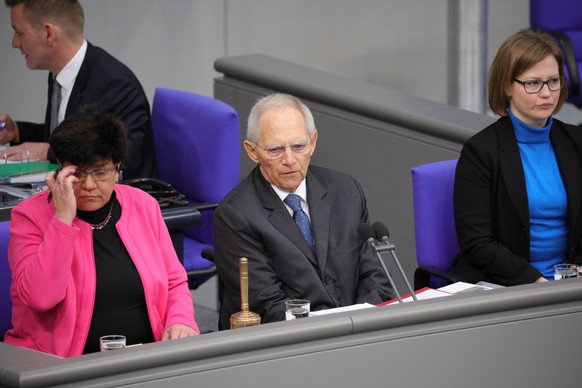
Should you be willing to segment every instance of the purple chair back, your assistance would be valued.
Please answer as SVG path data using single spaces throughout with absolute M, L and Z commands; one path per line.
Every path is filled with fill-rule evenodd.
M 459 251 L 459 247 L 456 235 L 453 208 L 453 189 L 457 159 L 436 162 L 415 167 L 411 169 L 412 175 L 413 202 L 417 263 L 419 267 L 426 266 L 433 266 L 443 269 L 448 269 Z
M 12 328 L 12 304 L 10 295 L 11 277 L 11 272 L 8 261 L 8 255 L 7 253 L 10 234 L 8 229 L 9 225 L 9 221 L 0 222 L 0 341 L 3 341 L 5 332 Z
M 191 202 L 206 203 L 218 203 L 238 183 L 240 175 L 240 131 L 238 114 L 231 106 L 213 98 L 189 92 L 160 88 L 156 88 L 152 107 L 152 120 L 157 155 L 159 178 L 171 184 Z M 212 210 L 202 213 L 201 225 L 186 230 L 185 235 L 207 244 L 213 244 L 212 229 Z
M 579 0 L 530 0 L 530 22 L 531 26 L 543 29 L 553 34 L 564 53 L 565 71 L 570 91 L 568 101 L 582 107 L 582 85 L 581 83 L 582 71 L 582 5 Z

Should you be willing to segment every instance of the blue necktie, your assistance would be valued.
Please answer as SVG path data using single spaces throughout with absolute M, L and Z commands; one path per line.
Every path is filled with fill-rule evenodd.
M 301 206 L 301 199 L 298 195 L 294 194 L 289 194 L 284 201 L 293 211 L 293 218 L 299 229 L 306 241 L 311 250 L 315 253 L 315 248 L 311 229 L 309 220 L 306 214 L 303 210 Z

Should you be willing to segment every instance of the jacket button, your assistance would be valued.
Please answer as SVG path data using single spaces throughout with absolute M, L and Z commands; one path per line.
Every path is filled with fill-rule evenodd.
M 335 279 L 328 275 L 326 275 L 324 279 L 325 284 L 329 285 L 333 284 Z

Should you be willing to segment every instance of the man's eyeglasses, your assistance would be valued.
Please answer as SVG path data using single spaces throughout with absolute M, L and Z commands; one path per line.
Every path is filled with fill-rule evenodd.
M 108 178 L 109 174 L 115 170 L 117 170 L 117 166 L 115 166 L 109 169 L 101 169 L 93 171 L 88 172 L 82 171 L 76 171 L 73 175 L 77 178 L 78 178 L 80 182 L 84 181 L 87 177 L 88 175 L 92 175 L 93 180 L 98 181 L 102 181 Z
M 285 151 L 288 147 L 295 154 L 303 154 L 309 149 L 310 141 L 305 143 L 298 143 L 287 146 L 281 146 L 277 145 L 265 147 L 260 146 L 257 142 L 252 142 L 258 147 L 265 151 L 270 157 L 275 158 L 281 156 Z
M 513 80 L 523 85 L 525 92 L 529 94 L 535 94 L 540 92 L 545 85 L 547 85 L 550 91 L 558 91 L 564 87 L 565 83 L 565 77 L 556 77 L 550 79 L 546 81 L 536 80 L 531 80 L 523 81 L 516 79 Z

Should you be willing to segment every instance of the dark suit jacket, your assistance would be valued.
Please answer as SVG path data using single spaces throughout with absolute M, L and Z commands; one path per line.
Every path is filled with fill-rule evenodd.
M 466 141 L 457 165 L 454 191 L 454 205 L 456 230 L 461 250 L 451 268 L 470 282 L 485 280 L 504 285 L 514 285 L 534 282 L 542 275 L 529 263 L 530 243 L 530 231 L 528 201 L 523 168 L 514 130 L 509 117 L 504 117 Z M 582 263 L 582 244 L 581 235 L 582 209 L 581 205 L 582 187 L 582 129 L 559 121 L 554 118 L 550 134 L 550 138 L 567 193 L 568 262 Z
M 365 196 L 358 182 L 350 176 L 320 167 L 310 166 L 306 177 L 308 203 L 317 256 L 311 251 L 284 204 L 256 167 L 249 176 L 230 192 L 216 210 L 214 219 L 215 258 L 220 278 L 224 288 L 221 306 L 219 326 L 223 329 L 230 328 L 229 319 L 232 314 L 241 310 L 239 271 L 239 257 L 247 257 L 249 261 L 249 296 L 250 310 L 261 315 L 262 322 L 285 320 L 284 301 L 293 298 L 310 299 L 312 311 L 365 302 L 375 304 L 393 298 L 392 290 L 373 249 L 359 241 L 356 228 L 362 223 L 369 222 Z
M 65 117 L 74 113 L 82 106 L 95 104 L 99 105 L 104 112 L 118 117 L 123 121 L 128 133 L 128 148 L 126 157 L 122 164 L 123 178 L 150 177 L 157 177 L 157 172 L 149 103 L 142 87 L 137 78 L 129 68 L 102 49 L 88 43 L 87 52 L 74 84 L 73 88 L 66 110 Z M 49 128 L 50 122 L 52 82 L 50 73 L 48 78 L 49 84 L 47 109 L 44 124 L 38 124 L 19 122 L 20 142 L 47 142 L 50 134 Z M 54 153 L 49 149 L 49 160 L 55 161 Z

